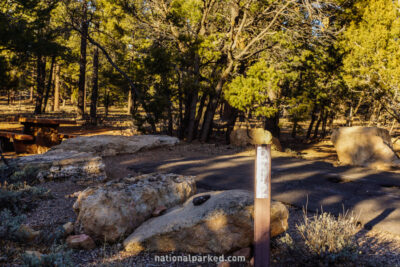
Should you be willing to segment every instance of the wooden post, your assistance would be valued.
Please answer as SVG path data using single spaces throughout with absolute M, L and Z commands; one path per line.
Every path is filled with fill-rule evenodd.
M 270 267 L 270 214 L 271 192 L 271 144 L 267 145 L 257 145 L 256 148 L 255 181 L 255 195 L 254 226 L 254 245 L 255 243 L 254 252 L 254 267 Z

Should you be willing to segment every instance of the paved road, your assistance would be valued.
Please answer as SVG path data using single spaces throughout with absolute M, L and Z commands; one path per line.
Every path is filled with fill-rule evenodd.
M 360 216 L 359 221 L 369 229 L 373 228 L 386 231 L 400 235 L 400 173 L 380 172 L 363 168 L 349 167 L 334 167 L 329 163 L 285 157 L 280 157 L 272 159 L 272 198 L 279 201 L 299 207 L 306 207 L 310 211 L 323 210 L 337 215 L 345 210 L 353 211 L 356 216 Z M 182 157 L 163 159 L 157 162 L 153 161 L 148 161 L 127 166 L 128 169 L 145 173 L 157 171 L 178 173 L 188 175 L 195 175 L 199 187 L 215 190 L 238 189 L 253 190 L 254 182 L 254 158 L 249 156 L 227 155 L 223 156 L 207 157 L 203 156 L 187 158 Z

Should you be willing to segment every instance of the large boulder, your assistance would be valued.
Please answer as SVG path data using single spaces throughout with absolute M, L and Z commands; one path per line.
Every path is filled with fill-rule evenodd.
M 253 193 L 245 190 L 231 190 L 225 191 L 209 192 L 197 195 L 189 199 L 180 207 L 175 208 L 164 215 L 151 219 L 145 222 L 134 231 L 123 243 L 126 251 L 135 254 L 145 251 L 162 252 L 167 252 L 178 251 L 190 253 L 212 253 L 225 254 L 251 245 L 253 241 L 253 224 L 254 202 Z M 271 211 L 271 232 L 272 236 L 278 235 L 286 230 L 288 226 L 288 210 L 282 203 L 276 202 L 272 202 Z M 203 196 L 208 193 L 211 197 L 200 205 L 195 205 L 193 199 Z
M 260 128 L 254 128 L 249 130 L 241 128 L 233 131 L 230 135 L 230 143 L 235 146 L 239 146 L 242 147 L 250 145 L 265 144 L 271 144 L 271 149 L 278 151 L 282 151 L 282 147 L 278 138 L 272 136 L 272 134 L 267 130 Z
M 34 176 L 41 181 L 49 179 L 63 179 L 98 180 L 102 181 L 106 179 L 105 165 L 101 156 L 110 156 L 118 154 L 131 153 L 135 153 L 140 150 L 175 145 L 180 141 L 175 137 L 151 135 L 129 136 L 97 135 L 99 136 L 85 136 L 69 139 L 64 141 L 59 145 L 52 147 L 50 150 L 43 154 L 21 157 L 11 160 L 10 163 L 14 167 L 8 175 L 17 175 L 21 177 L 28 177 Z M 3 172 L 0 168 L 0 174 Z
M 55 150 L 57 151 L 49 151 L 43 154 L 21 157 L 15 159 L 10 162 L 13 167 L 14 173 L 12 174 L 16 180 L 19 175 L 21 178 L 35 176 L 38 180 L 57 179 L 79 179 L 102 180 L 106 178 L 105 167 L 101 157 L 97 156 L 92 153 L 72 151 Z
M 387 130 L 376 127 L 363 127 L 358 126 L 354 127 L 342 127 L 334 130 L 331 137 L 331 140 L 335 147 L 340 163 L 345 165 L 368 166 L 380 168 L 378 167 L 386 165 L 389 166 L 399 164 L 399 160 L 393 149 L 390 135 Z
M 171 146 L 176 144 L 180 141 L 177 138 L 168 136 L 156 135 L 121 136 L 115 135 L 98 135 L 94 136 L 82 136 L 66 140 L 59 145 L 52 147 L 51 150 L 74 151 L 92 153 L 98 156 L 112 156 L 120 154 L 132 154 L 137 152 L 140 150 L 149 149 L 164 146 Z
M 196 189 L 194 177 L 190 176 L 182 176 L 174 174 L 147 174 L 131 178 L 126 178 L 114 181 L 107 182 L 106 184 L 88 188 L 79 194 L 76 202 L 74 203 L 73 208 L 78 216 L 75 226 L 79 232 L 83 232 L 98 240 L 110 242 L 114 242 L 130 233 L 137 227 L 152 216 L 153 211 L 162 205 L 168 208 L 175 206 L 182 203 L 195 193 Z

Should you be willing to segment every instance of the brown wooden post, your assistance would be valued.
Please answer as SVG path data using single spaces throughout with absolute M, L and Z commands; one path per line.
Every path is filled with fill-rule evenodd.
M 271 144 L 266 145 L 257 145 L 256 148 L 255 181 L 255 195 L 254 226 L 254 267 L 270 267 L 270 214 L 271 192 Z

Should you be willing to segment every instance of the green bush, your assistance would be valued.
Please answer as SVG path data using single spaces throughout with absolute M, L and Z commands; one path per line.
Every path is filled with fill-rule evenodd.
M 34 184 L 38 182 L 37 179 L 38 174 L 39 172 L 39 168 L 36 167 L 31 165 L 28 165 L 26 166 L 20 170 L 18 170 L 14 171 L 12 175 L 9 177 L 8 181 L 11 183 L 25 182 L 29 184 Z
M 51 253 L 47 254 L 44 254 L 39 257 L 33 254 L 28 254 L 26 253 L 22 255 L 23 266 L 32 267 L 55 267 L 53 266 L 62 267 L 67 267 L 74 266 L 74 265 L 71 258 L 71 253 L 70 251 L 66 251 L 65 252 L 64 247 L 57 247 L 53 246 L 51 249 Z
M 17 241 L 18 237 L 17 232 L 23 222 L 26 218 L 26 216 L 25 215 L 17 214 L 13 214 L 9 209 L 5 209 L 0 212 L 0 239 L 7 240 Z
M 48 190 L 43 188 L 30 186 L 24 183 L 17 183 L 0 187 L 0 210 L 6 208 L 14 212 L 21 211 L 25 211 L 30 209 L 35 206 L 35 201 L 41 199 L 46 198 L 51 196 Z

